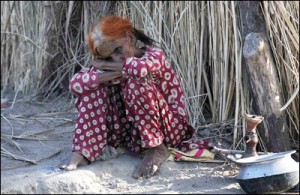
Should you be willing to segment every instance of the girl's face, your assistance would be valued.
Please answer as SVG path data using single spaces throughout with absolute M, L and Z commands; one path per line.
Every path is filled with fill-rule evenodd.
M 135 47 L 132 40 L 132 35 L 129 35 L 121 39 L 117 40 L 119 47 L 117 47 L 111 55 L 113 61 L 119 62 L 123 62 L 126 58 L 135 56 Z

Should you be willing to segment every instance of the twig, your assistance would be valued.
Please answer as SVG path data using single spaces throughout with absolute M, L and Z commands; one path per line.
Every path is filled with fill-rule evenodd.
M 45 113 L 41 113 L 34 116 L 53 116 L 57 115 L 70 114 L 75 114 L 78 112 L 70 111 L 67 111 L 63 112 L 57 112 Z
M 19 118 L 17 119 L 20 120 L 24 120 L 26 121 L 35 120 L 35 121 L 39 119 L 40 120 L 58 120 L 73 121 L 73 119 L 65 118 L 64 118 L 52 117 L 54 118 L 39 116 L 31 114 L 25 115 L 19 115 L 17 116 L 10 114 L 8 118 L 13 119 Z M 44 123 L 43 125 L 45 125 Z M 28 118 L 25 118 L 26 117 Z
M 3 169 L 1 165 L 1 170 L 8 170 L 17 168 L 22 167 L 28 165 L 28 162 L 24 162 L 27 164 L 21 164 L 23 163 L 19 164 L 18 164 L 14 166 L 8 167 L 3 167 Z
M 8 119 L 2 114 L 1 113 L 1 117 L 3 117 L 9 124 L 11 128 L 11 134 L 12 132 L 11 137 L 11 139 L 14 133 L 14 129 L 12 125 Z
M 12 110 L 16 101 L 16 97 L 17 97 L 17 95 L 19 92 L 21 87 L 21 85 L 18 87 L 17 92 L 15 93 L 13 101 L 10 107 Z M 25 78 L 23 79 L 23 82 L 25 79 L 27 75 L 27 72 Z M 28 72 L 28 71 L 27 71 Z
M 73 132 L 74 130 L 75 129 L 71 129 L 67 130 L 57 132 L 54 132 L 59 134 L 62 133 Z
M 23 152 L 23 151 L 18 143 L 16 142 L 12 139 L 11 140 L 11 136 L 3 134 L 2 132 L 1 135 L 1 142 L 3 138 L 4 140 L 8 141 L 8 143 L 15 145 L 19 150 Z
M 53 129 L 49 129 L 47 130 L 36 132 L 26 132 L 23 134 L 16 136 L 12 136 L 12 140 L 13 138 L 16 139 L 20 139 L 33 140 L 42 141 L 40 140 L 47 141 L 52 141 L 55 139 L 50 139 L 46 137 L 38 137 L 37 135 L 43 134 L 47 133 L 52 132 L 55 130 Z M 4 137 L 6 136 L 8 136 L 4 134 L 0 136 Z M 57 141 L 57 139 L 54 140 Z
M 196 128 L 198 131 L 204 129 L 210 128 L 214 129 L 223 127 L 224 129 L 227 126 L 231 126 L 227 128 L 231 128 L 235 126 L 233 125 L 232 125 L 234 121 L 234 119 L 230 119 L 230 120 L 218 122 L 217 123 L 213 123 L 205 125 L 197 126 L 197 128 Z
M 9 32 L 5 32 L 1 31 L 1 33 L 5 34 L 9 34 L 18 36 L 22 36 L 26 42 L 27 41 L 28 41 L 34 45 L 38 48 L 40 49 L 52 58 L 54 57 L 51 53 L 47 52 L 47 51 L 37 44 L 32 40 L 26 36 L 18 33 Z
M 30 119 L 37 120 L 37 119 L 44 120 L 55 120 L 53 119 L 58 120 L 72 121 L 74 121 L 72 119 L 64 118 L 48 118 L 44 117 L 46 118 L 38 117 L 30 117 Z
M 67 121 L 69 122 L 65 122 L 61 124 L 59 124 L 55 126 L 54 127 L 54 128 L 68 124 L 74 122 L 72 121 Z
M 1 148 L 1 155 L 8 157 L 10 157 L 16 160 L 18 160 L 28 162 L 32 164 L 37 164 L 37 162 L 26 158 L 24 157 L 18 156 L 13 154 L 9 152 L 5 149 L 2 147 Z
M 36 119 L 33 119 L 33 120 L 42 125 L 45 127 L 47 127 L 49 126 Z
M 45 130 L 36 132 L 31 132 L 33 133 L 28 135 L 37 135 L 42 134 L 49 133 L 54 131 L 54 129 L 49 129 Z M 28 133 L 28 132 L 27 131 L 27 133 Z
M 58 150 L 56 151 L 48 156 L 47 156 L 36 161 L 32 161 L 24 158 L 23 157 L 19 157 L 24 159 L 18 159 L 14 158 L 15 156 L 10 153 L 8 154 L 10 155 L 8 155 L 1 151 L 1 156 L 2 155 L 8 157 L 12 157 L 16 160 L 25 161 L 26 163 L 37 164 L 37 162 L 41 161 L 45 159 L 50 158 L 55 155 L 61 152 L 61 150 Z M 17 165 L 12 167 L 8 167 L 2 168 L 1 166 L 1 170 L 5 170 L 18 168 L 19 167 L 25 166 L 28 164 L 22 165 L 23 164 L 19 164 Z M 6 151 L 4 152 L 8 152 L 3 148 L 1 146 L 1 150 L 3 150 L 2 149 Z
M 217 148 L 215 145 L 214 148 L 213 147 L 212 152 L 221 152 L 223 154 L 243 154 L 244 152 L 245 151 L 237 150 L 233 150 L 223 149 Z M 267 154 L 266 152 L 256 152 L 260 155 Z

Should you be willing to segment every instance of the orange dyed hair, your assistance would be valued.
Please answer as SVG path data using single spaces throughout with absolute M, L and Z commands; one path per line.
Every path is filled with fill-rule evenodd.
M 88 37 L 88 41 L 92 54 L 95 56 L 99 55 L 97 51 L 95 42 L 93 36 L 93 31 L 96 30 L 94 29 L 98 27 L 94 26 L 91 33 L 90 33 Z
M 133 32 L 133 29 L 131 21 L 127 19 L 125 19 L 121 17 L 112 15 L 113 16 L 109 16 L 102 18 L 100 28 L 105 38 L 109 40 L 121 38 L 126 36 L 126 32 L 129 31 Z
M 142 42 L 147 45 L 153 45 L 154 40 L 149 37 L 139 30 L 135 29 L 132 25 L 131 21 L 118 16 L 110 15 L 112 16 L 107 16 L 99 20 L 90 33 L 88 39 L 91 51 L 94 56 L 100 56 L 104 57 L 111 54 L 116 47 L 114 40 L 126 37 L 126 34 L 129 30 L 136 38 Z
M 93 28 L 89 35 L 88 40 L 91 51 L 94 56 L 101 56 L 101 55 L 97 49 L 101 44 L 103 46 L 103 42 L 107 41 L 121 38 L 126 36 L 126 32 L 130 31 L 134 33 L 134 28 L 132 27 L 132 23 L 127 19 L 125 19 L 121 17 L 112 15 L 113 16 L 107 16 L 103 18 L 101 18 L 98 22 Z M 113 44 L 111 45 L 107 45 L 107 44 L 104 46 L 108 49 L 106 51 L 102 51 L 102 54 L 106 54 L 112 52 L 109 47 L 111 46 L 113 49 Z

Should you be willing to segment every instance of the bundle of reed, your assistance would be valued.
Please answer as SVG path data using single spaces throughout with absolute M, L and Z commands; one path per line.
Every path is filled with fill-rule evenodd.
M 1 1 L 1 57 L 1 86 L 3 91 L 9 88 L 13 89 L 16 93 L 21 92 L 25 94 L 32 94 L 32 98 L 38 95 L 43 95 L 45 101 L 56 92 L 68 92 L 68 82 L 78 68 L 85 65 L 89 62 L 90 56 L 87 41 L 87 35 L 96 19 L 108 13 L 112 8 L 115 2 L 86 2 L 64 1 Z
M 279 80 L 282 86 L 283 94 L 284 104 L 280 111 L 286 112 L 286 120 L 287 124 L 293 144 L 298 146 L 299 142 L 299 67 L 299 1 L 264 1 L 262 8 L 267 28 L 269 39 L 277 69 L 279 77 Z
M 119 14 L 129 17 L 133 20 L 136 27 L 142 29 L 150 36 L 159 42 L 159 46 L 163 48 L 169 60 L 178 73 L 182 80 L 183 88 L 187 97 L 186 100 L 190 121 L 194 126 L 223 121 L 233 118 L 233 140 L 236 140 L 243 136 L 244 130 L 236 128 L 241 123 L 240 116 L 241 112 L 248 109 L 248 91 L 242 79 L 241 58 L 241 44 L 235 2 L 196 2 L 192 1 L 160 2 L 150 2 L 132 1 L 119 3 Z M 236 146 L 236 141 L 232 144 Z
M 43 14 L 43 8 L 35 2 L 13 1 L 1 1 L 1 76 L 1 86 L 4 91 L 7 87 L 11 87 L 15 91 L 20 91 L 24 92 L 35 91 L 41 83 L 41 76 L 40 72 L 43 68 L 44 60 L 45 56 L 50 55 L 46 50 L 46 38 L 43 34 L 46 28 L 45 18 Z

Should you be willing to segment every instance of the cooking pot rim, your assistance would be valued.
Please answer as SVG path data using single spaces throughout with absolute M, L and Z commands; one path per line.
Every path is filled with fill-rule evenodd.
M 252 164 L 264 162 L 270 161 L 285 157 L 285 156 L 290 155 L 296 152 L 296 150 L 291 150 L 293 151 L 288 151 L 276 153 L 272 153 L 256 156 L 245 158 L 240 159 L 236 160 L 236 163 L 241 164 Z

